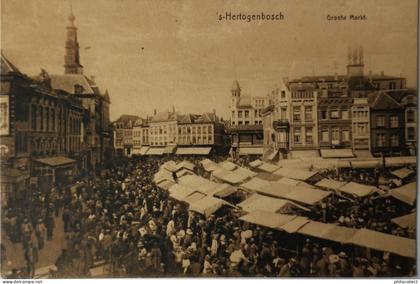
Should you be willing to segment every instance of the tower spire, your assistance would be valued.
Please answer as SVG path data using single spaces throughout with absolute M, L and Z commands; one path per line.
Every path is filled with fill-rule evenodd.
M 64 66 L 65 70 L 65 74 L 83 74 L 83 67 L 80 63 L 79 48 L 77 37 L 77 28 L 74 24 L 76 18 L 73 13 L 72 5 L 70 3 L 70 14 L 67 19 L 70 21 L 70 25 L 66 27 L 67 31 L 67 37 L 65 45 L 65 62 Z

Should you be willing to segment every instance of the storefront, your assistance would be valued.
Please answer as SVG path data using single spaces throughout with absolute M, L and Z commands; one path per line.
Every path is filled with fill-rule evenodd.
M 77 174 L 76 171 L 76 160 L 71 159 L 63 156 L 56 156 L 58 157 L 53 157 L 37 159 L 33 160 L 33 171 L 32 175 L 38 177 L 38 185 L 41 190 L 45 192 L 55 185 L 62 186 L 66 185 L 72 182 L 73 177 Z

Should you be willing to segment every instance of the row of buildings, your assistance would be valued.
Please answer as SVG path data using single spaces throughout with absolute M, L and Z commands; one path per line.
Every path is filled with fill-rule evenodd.
M 111 161 L 113 152 L 109 113 L 110 98 L 107 91 L 101 92 L 93 79 L 83 75 L 83 67 L 80 63 L 77 35 L 77 29 L 74 24 L 75 18 L 72 13 L 69 18 L 70 24 L 67 28 L 67 39 L 65 45 L 64 74 L 53 75 L 42 69 L 39 75 L 31 77 L 23 73 L 1 53 L 0 124 L 1 195 L 2 201 L 23 199 L 32 185 L 46 191 L 55 185 L 66 184 L 75 176 L 100 169 Z
M 235 154 L 250 153 L 261 153 L 266 158 L 294 158 L 302 156 L 319 156 L 331 158 L 378 156 L 407 155 L 415 155 L 417 139 L 417 90 L 406 88 L 405 77 L 388 76 L 383 73 L 376 75 L 364 73 L 363 50 L 360 48 L 349 51 L 346 75 L 312 76 L 292 80 L 284 79 L 280 86 L 263 98 L 242 97 L 239 85 L 235 80 L 231 93 L 231 121 L 232 149 Z
M 130 157 L 134 155 L 159 155 L 176 153 L 182 155 L 201 155 L 223 151 L 226 141 L 225 128 L 223 122 L 221 122 L 215 112 L 198 115 L 194 114 L 180 114 L 173 109 L 172 111 L 156 112 L 151 117 L 141 118 L 137 116 L 127 115 L 123 115 L 112 124 L 114 131 L 114 146 L 117 156 L 121 157 L 123 156 Z

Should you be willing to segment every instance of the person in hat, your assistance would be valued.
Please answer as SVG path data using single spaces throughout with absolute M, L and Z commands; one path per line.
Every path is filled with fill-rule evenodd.
M 342 277 L 351 277 L 351 268 L 350 264 L 348 260 L 348 257 L 346 253 L 342 251 L 338 255 L 339 259 L 339 263 L 337 265 L 337 273 Z
M 44 245 L 44 242 L 46 233 L 46 229 L 44 224 L 42 220 L 42 218 L 39 218 L 36 225 L 35 230 L 36 235 L 38 244 L 38 248 L 39 250 L 43 249 Z

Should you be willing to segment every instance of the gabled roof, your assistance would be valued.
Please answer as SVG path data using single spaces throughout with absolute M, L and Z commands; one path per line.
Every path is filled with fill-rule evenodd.
M 1 52 L 1 59 L 0 66 L 1 74 L 3 75 L 11 73 L 20 73 L 22 74 L 19 69 L 4 56 L 3 52 Z
M 105 90 L 105 92 L 103 96 L 104 100 L 109 103 L 111 103 L 110 98 L 108 91 L 109 90 Z
M 388 90 L 385 92 L 398 102 L 400 103 L 403 97 L 407 95 L 413 95 L 417 96 L 417 90 L 413 89 L 400 89 L 396 90 Z
M 401 109 L 402 107 L 398 102 L 389 95 L 386 93 L 382 91 L 378 91 L 376 92 L 370 93 L 368 96 L 368 100 L 370 108 L 380 110 L 397 109 Z
M 237 107 L 252 107 L 252 97 L 250 96 L 241 96 L 239 99 Z
M 157 122 L 172 121 L 177 120 L 179 116 L 177 113 L 167 111 L 165 112 L 161 112 L 154 115 L 151 121 L 152 122 Z
M 89 79 L 85 76 L 81 74 L 66 74 L 64 75 L 50 75 L 51 81 L 51 85 L 53 89 L 62 90 L 70 94 L 75 94 L 74 86 L 76 85 L 80 85 L 83 89 L 81 94 L 92 94 L 90 95 L 97 94 L 97 90 L 95 90 L 91 87 L 97 87 L 93 85 L 92 86 Z
M 134 115 L 121 115 L 117 120 L 113 122 L 113 124 L 118 123 L 124 123 L 122 124 L 126 125 L 133 122 L 137 121 L 142 118 L 138 117 L 140 116 Z

